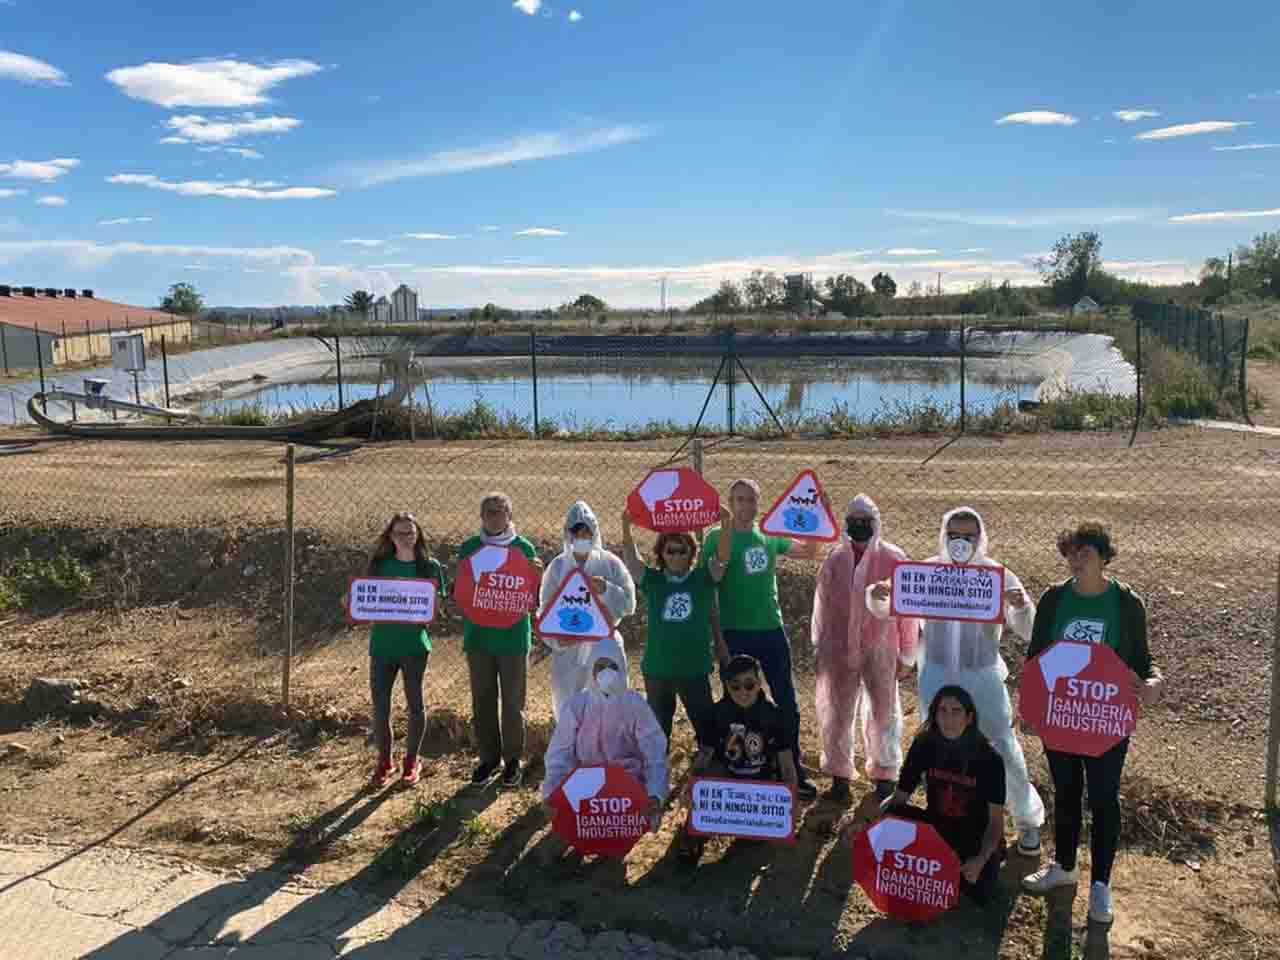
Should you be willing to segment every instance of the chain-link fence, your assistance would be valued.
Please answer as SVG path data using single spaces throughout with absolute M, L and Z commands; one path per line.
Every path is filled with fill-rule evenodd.
M 1207 372 L 1220 394 L 1231 388 L 1238 388 L 1242 396 L 1246 389 L 1246 359 L 1249 347 L 1249 320 L 1195 308 L 1143 301 L 1133 304 L 1132 311 L 1140 331 L 1190 358 Z

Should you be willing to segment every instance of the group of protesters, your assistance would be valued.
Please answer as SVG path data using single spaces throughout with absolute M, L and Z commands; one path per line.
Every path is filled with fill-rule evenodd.
M 1031 782 L 1015 726 L 1001 644 L 1005 628 L 1025 644 L 1028 660 L 1088 622 L 1091 641 L 1111 646 L 1128 668 L 1141 702 L 1154 703 L 1163 680 L 1148 652 L 1145 605 L 1128 586 L 1105 574 L 1116 549 L 1109 529 L 1099 521 L 1079 523 L 1056 538 L 1070 575 L 1033 601 L 1014 572 L 1003 567 L 1003 622 L 919 619 L 892 612 L 890 575 L 907 554 L 884 536 L 881 510 L 866 494 L 848 501 L 838 544 L 821 560 L 811 614 L 821 769 L 807 771 L 800 760 L 800 717 L 789 642 L 778 599 L 777 558 L 816 561 L 820 544 L 765 534 L 757 523 L 760 489 L 754 480 L 738 479 L 728 489 L 728 506 L 701 546 L 690 532 L 659 533 L 648 563 L 635 543 L 630 512 L 621 514 L 622 556 L 604 549 L 598 516 L 584 500 L 569 506 L 562 530 L 563 550 L 544 566 L 531 542 L 516 532 L 511 498 L 495 491 L 480 501 L 480 530 L 457 550 L 459 562 L 488 545 L 520 550 L 541 574 L 540 608 L 548 607 L 568 574 L 579 570 L 608 615 L 613 632 L 595 643 L 539 638 L 549 659 L 554 730 L 544 759 L 543 800 L 547 801 L 579 765 L 620 765 L 640 782 L 648 794 L 650 823 L 656 831 L 669 802 L 668 750 L 677 705 L 682 706 L 698 745 L 690 774 L 781 781 L 807 801 L 818 797 L 815 773 L 831 777 L 828 802 L 851 805 L 858 723 L 869 787 L 848 825 L 846 839 L 888 814 L 929 821 L 961 860 L 962 889 L 980 902 L 991 900 L 1005 856 L 1005 808 L 1015 829 L 1017 855 L 1039 857 L 1046 805 Z M 1120 830 L 1119 781 L 1129 741 L 1125 738 L 1097 758 L 1045 749 L 1054 789 L 1056 860 L 1025 877 L 1024 888 L 1041 894 L 1078 884 L 1077 858 L 1086 782 L 1092 818 L 1089 918 L 1104 923 L 1113 919 L 1110 877 Z M 524 714 L 535 613 L 504 629 L 463 622 L 478 758 L 472 785 L 518 787 L 523 782 Z M 377 758 L 373 783 L 386 787 L 396 778 L 390 721 L 394 677 L 402 674 L 409 720 L 399 780 L 410 787 L 419 781 L 425 717 L 422 685 L 432 641 L 423 625 L 383 623 L 371 628 L 369 674 Z M 406 512 L 391 517 L 370 558 L 368 576 L 435 579 L 446 596 L 445 570 L 428 552 L 420 523 Z M 989 528 L 976 510 L 962 506 L 943 515 L 932 562 L 1001 567 L 990 553 Z M 628 654 L 617 624 L 636 610 L 637 589 L 646 602 L 647 630 L 640 668 L 645 695 L 630 690 Z M 924 723 L 903 754 L 904 719 L 898 684 L 915 674 Z M 696 865 L 704 840 L 681 827 L 680 857 Z M 717 667 L 724 695 L 716 701 L 710 680 Z M 911 795 L 924 784 L 926 807 L 911 806 Z

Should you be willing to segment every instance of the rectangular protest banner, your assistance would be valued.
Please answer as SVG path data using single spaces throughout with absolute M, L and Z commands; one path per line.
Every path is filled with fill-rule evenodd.
M 436 580 L 398 578 L 353 577 L 348 580 L 348 620 L 352 623 L 398 623 L 428 625 L 435 619 L 437 586 Z
M 781 782 L 738 779 L 694 778 L 690 788 L 691 807 L 688 829 L 691 834 L 730 836 L 793 843 L 795 835 L 795 796 L 792 787 Z
M 892 576 L 891 611 L 893 615 L 928 619 L 999 623 L 1004 619 L 1004 567 L 998 566 L 902 561 L 896 565 Z

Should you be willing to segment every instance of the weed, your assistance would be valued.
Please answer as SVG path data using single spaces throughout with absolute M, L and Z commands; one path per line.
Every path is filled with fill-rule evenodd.
M 84 599 L 93 583 L 92 572 L 64 548 L 52 559 L 35 559 L 27 547 L 17 556 L 0 563 L 0 611 L 35 606 L 59 608 L 72 605 Z
M 485 821 L 479 813 L 469 815 L 462 820 L 459 832 L 459 841 L 465 845 L 470 846 L 487 843 L 497 835 L 497 828 Z
M 456 812 L 456 807 L 451 801 L 436 799 L 429 800 L 420 797 L 415 800 L 412 813 L 412 818 L 415 826 L 435 827 L 442 823 Z
M 418 856 L 426 838 L 422 835 L 412 832 L 404 832 L 390 846 L 381 851 L 375 859 L 375 863 L 385 872 L 406 876 L 412 875 L 416 871 Z

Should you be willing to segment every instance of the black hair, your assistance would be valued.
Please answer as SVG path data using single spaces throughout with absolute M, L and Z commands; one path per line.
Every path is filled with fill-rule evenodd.
M 727 682 L 742 674 L 750 672 L 759 678 L 762 672 L 761 663 L 757 658 L 744 654 L 734 656 L 720 668 L 720 677 L 722 682 Z
M 962 687 L 952 684 L 941 687 L 931 700 L 926 721 L 919 734 L 941 738 L 942 734 L 937 723 L 937 713 L 942 699 L 950 697 L 958 701 L 967 714 L 972 717 L 972 721 L 960 739 L 973 741 L 975 745 L 987 743 L 986 737 L 980 732 L 978 712 L 972 695 Z

